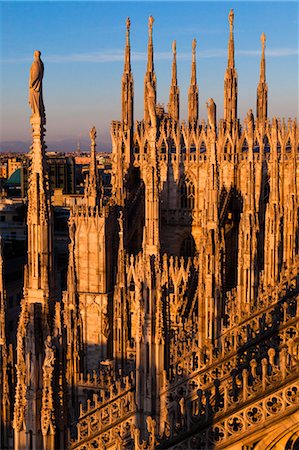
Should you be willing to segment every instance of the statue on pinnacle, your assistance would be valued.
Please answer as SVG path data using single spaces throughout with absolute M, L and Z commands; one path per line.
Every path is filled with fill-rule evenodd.
M 30 69 L 29 86 L 29 102 L 32 112 L 32 116 L 39 117 L 45 119 L 45 110 L 43 100 L 42 86 L 42 82 L 44 71 L 44 65 L 40 57 L 41 52 L 36 50 L 34 53 L 34 60 L 32 64 Z

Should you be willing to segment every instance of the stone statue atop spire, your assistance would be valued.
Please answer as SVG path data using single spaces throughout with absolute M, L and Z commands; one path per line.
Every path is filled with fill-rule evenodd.
M 229 18 L 230 29 L 230 33 L 234 32 L 233 31 L 234 21 L 234 12 L 232 8 L 229 13 L 228 20 Z
M 24 295 L 18 324 L 17 359 L 16 369 L 17 375 L 16 394 L 16 401 L 14 407 L 14 435 L 15 449 L 19 450 L 25 448 L 22 443 L 26 442 L 28 430 L 35 436 L 35 448 L 46 448 L 54 450 L 55 429 L 43 428 L 43 438 L 40 433 L 41 427 L 47 422 L 47 412 L 44 401 L 48 404 L 53 401 L 53 392 L 48 389 L 53 380 L 51 378 L 46 385 L 43 373 L 44 349 L 42 342 L 51 332 L 51 324 L 54 320 L 53 306 L 55 302 L 54 296 L 53 255 L 53 226 L 51 200 L 45 151 L 46 147 L 44 140 L 45 110 L 43 100 L 42 82 L 44 71 L 44 66 L 40 58 L 40 51 L 34 51 L 34 60 L 30 69 L 29 86 L 29 102 L 32 112 L 30 119 L 33 142 L 31 147 L 29 175 L 27 221 L 28 255 L 24 276 Z M 35 411 L 34 423 L 31 420 L 31 411 Z M 27 362 L 25 372 L 24 367 L 25 360 Z M 43 406 L 39 403 L 42 397 Z M 47 442 L 45 447 L 42 442 Z
M 34 60 L 32 64 L 30 69 L 29 86 L 29 102 L 32 112 L 32 116 L 38 116 L 44 119 L 45 117 L 45 110 L 43 100 L 42 82 L 43 78 L 44 70 L 44 65 L 40 57 L 41 52 L 37 50 L 34 53 Z
M 129 16 L 126 21 L 126 27 L 128 33 L 130 30 L 130 26 L 131 24 Z
M 174 55 L 176 55 L 176 41 L 174 40 L 172 44 L 172 50 Z
M 152 16 L 149 16 L 148 23 L 149 34 L 152 35 L 152 34 L 154 19 Z
M 196 46 L 196 42 L 197 44 L 195 37 L 192 42 L 192 57 L 193 59 L 191 60 L 195 61 Z

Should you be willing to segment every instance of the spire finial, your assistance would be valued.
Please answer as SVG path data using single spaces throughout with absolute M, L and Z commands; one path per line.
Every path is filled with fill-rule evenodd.
M 192 42 L 192 62 L 195 62 L 196 52 L 196 46 L 197 42 L 195 38 L 194 38 Z
M 266 36 L 264 32 L 263 32 L 260 39 L 261 39 L 262 47 L 262 51 L 260 67 L 260 82 L 265 82 L 266 75 L 265 74 L 265 46 Z
M 228 20 L 229 20 L 230 28 L 230 34 L 234 33 L 233 32 L 234 20 L 234 11 L 232 8 L 229 13 Z
M 176 41 L 174 40 L 172 44 L 173 57 L 172 70 L 172 85 L 176 85 L 177 83 L 177 75 L 176 58 Z
M 151 36 L 152 34 L 154 19 L 152 16 L 149 16 L 148 23 L 149 35 Z
M 174 40 L 172 44 L 172 49 L 174 57 L 176 54 L 176 41 Z
M 128 73 L 131 69 L 130 60 L 130 26 L 131 24 L 129 16 L 126 21 L 126 39 L 125 56 L 124 71 Z
M 196 84 L 196 48 L 197 42 L 195 38 L 194 38 L 192 42 L 192 57 L 191 74 L 191 84 L 194 85 Z
M 176 53 L 177 49 L 176 48 L 176 43 L 175 39 L 172 43 L 173 60 L 172 65 L 172 78 L 170 90 L 168 109 L 168 111 L 173 120 L 178 120 L 179 118 L 179 89 L 177 83 L 177 74 Z
M 149 16 L 148 23 L 149 36 L 148 43 L 148 54 L 147 71 L 148 73 L 152 73 L 154 69 L 153 66 L 153 28 L 154 18 L 151 16 Z
M 230 68 L 234 68 L 234 39 L 233 35 L 234 17 L 234 13 L 233 9 L 231 9 L 228 17 L 230 29 L 230 33 L 228 47 L 228 67 Z
M 265 50 L 266 35 L 263 31 L 260 38 L 262 46 L 261 58 L 260 63 L 260 76 L 259 83 L 257 89 L 257 104 L 256 115 L 258 120 L 262 122 L 267 119 L 267 105 L 268 97 L 267 95 L 268 89 L 266 81 L 266 69 Z
M 93 126 L 90 131 L 89 135 L 90 135 L 91 142 L 94 146 L 95 145 L 96 135 L 96 130 L 95 126 Z
M 88 205 L 95 207 L 99 201 L 98 197 L 99 189 L 99 182 L 97 169 L 96 148 L 96 137 L 97 133 L 94 125 L 90 130 L 89 134 L 91 141 L 90 163 L 89 170 L 89 175 L 86 181 L 87 181 L 85 192 L 86 196 L 88 199 Z
M 96 149 L 96 129 L 94 125 L 90 130 L 89 134 L 91 141 L 91 150 L 90 169 L 90 176 L 97 178 L 96 177 Z
M 264 32 L 261 34 L 261 36 L 260 40 L 261 38 L 262 47 L 263 51 L 265 48 L 266 36 Z
M 196 46 L 197 42 L 195 38 L 194 38 L 192 42 L 192 53 L 191 74 L 191 78 L 189 90 L 188 95 L 188 119 L 190 123 L 196 121 L 198 118 L 198 89 L 196 77 Z
M 131 24 L 129 16 L 126 20 L 126 29 L 128 33 L 130 30 L 130 26 Z

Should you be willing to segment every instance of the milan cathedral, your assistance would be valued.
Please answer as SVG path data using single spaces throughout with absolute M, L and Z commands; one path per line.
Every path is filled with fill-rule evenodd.
M 15 369 L 9 369 L 5 317 L 6 305 L 5 280 L 2 273 L 3 257 L 0 258 L 0 448 L 17 450 L 164 449 L 294 450 L 299 448 L 299 131 L 297 121 L 267 118 L 268 87 L 266 82 L 265 35 L 261 36 L 261 57 L 255 116 L 250 108 L 242 125 L 237 113 L 238 80 L 234 54 L 234 12 L 229 13 L 228 61 L 224 77 L 224 119 L 217 120 L 214 99 L 207 100 L 208 121 L 199 119 L 199 89 L 196 73 L 196 40 L 192 44 L 191 80 L 188 95 L 188 122 L 179 120 L 180 92 L 178 87 L 176 41 L 173 45 L 172 75 L 167 112 L 156 100 L 157 82 L 154 66 L 153 17 L 148 22 L 148 56 L 144 84 L 144 119 L 133 121 L 134 86 L 130 58 L 130 19 L 126 24 L 125 60 L 121 84 L 122 121 L 113 121 L 111 127 L 112 151 L 112 195 L 105 198 L 96 163 L 96 128 L 90 130 L 91 156 L 84 196 L 70 211 L 67 280 L 67 289 L 61 293 L 57 279 L 53 246 L 54 217 L 47 172 L 45 134 L 46 118 L 42 95 L 43 64 L 37 51 L 30 72 L 30 94 L 32 142 L 27 216 L 28 252 L 24 275 L 24 288 L 18 325 Z

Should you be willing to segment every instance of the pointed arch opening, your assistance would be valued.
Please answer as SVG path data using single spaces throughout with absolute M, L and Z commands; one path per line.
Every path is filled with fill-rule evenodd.
M 189 234 L 188 236 L 184 238 L 181 244 L 180 251 L 180 256 L 184 257 L 185 258 L 193 257 L 195 253 L 195 242 L 193 237 L 192 234 Z
M 193 183 L 189 178 L 184 176 L 181 181 L 180 184 L 180 205 L 182 209 L 193 209 L 195 204 L 195 188 Z

